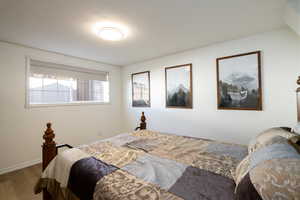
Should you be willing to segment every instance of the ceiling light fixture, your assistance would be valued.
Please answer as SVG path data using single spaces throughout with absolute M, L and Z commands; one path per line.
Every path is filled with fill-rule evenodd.
M 94 25 L 93 29 L 95 34 L 97 35 L 104 40 L 114 41 L 118 41 L 123 39 L 127 36 L 128 32 L 127 28 L 118 24 L 110 22 L 101 22 L 103 23 L 98 23 Z
M 117 28 L 113 27 L 105 27 L 101 28 L 98 32 L 98 36 L 105 40 L 116 41 L 120 40 L 124 38 L 124 34 Z

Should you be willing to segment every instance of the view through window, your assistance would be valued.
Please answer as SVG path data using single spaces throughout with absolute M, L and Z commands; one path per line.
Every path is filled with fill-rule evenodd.
M 55 64 L 46 63 L 39 61 L 31 61 L 30 73 L 29 82 L 29 104 L 54 104 L 65 103 L 88 102 L 92 102 L 109 103 L 109 90 L 108 73 L 88 71 L 81 69 L 78 72 L 78 69 L 63 66 L 59 66 Z

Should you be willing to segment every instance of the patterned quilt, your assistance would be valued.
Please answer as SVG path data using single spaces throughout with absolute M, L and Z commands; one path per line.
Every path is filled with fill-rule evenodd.
M 183 199 L 190 200 L 233 200 L 235 185 L 231 173 L 235 169 L 237 165 L 247 154 L 247 147 L 242 145 L 232 144 L 209 140 L 161 133 L 145 130 L 126 134 L 122 134 L 109 139 L 103 140 L 87 145 L 65 151 L 60 154 L 52 161 L 44 172 L 39 182 L 36 186 L 35 191 L 40 192 L 44 187 L 57 199 L 106 200 L 179 200 Z

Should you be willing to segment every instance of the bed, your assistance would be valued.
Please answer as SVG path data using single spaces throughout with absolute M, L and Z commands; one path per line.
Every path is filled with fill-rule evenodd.
M 134 132 L 121 134 L 117 136 L 74 148 L 69 145 L 56 145 L 53 139 L 55 135 L 49 122 L 43 137 L 45 141 L 43 145 L 43 174 L 35 188 L 36 193 L 43 191 L 43 200 L 57 199 L 62 200 L 123 200 L 127 199 L 132 200 L 179 200 L 183 199 L 194 200 L 227 200 L 240 199 L 247 189 L 254 188 L 248 176 L 250 168 L 245 169 L 243 162 L 249 163 L 248 146 L 206 139 L 189 137 L 151 131 L 146 129 L 146 119 L 143 112 L 140 125 Z M 286 155 L 277 157 L 275 152 L 276 159 L 298 159 L 298 155 L 293 152 Z M 246 191 L 254 195 L 244 199 L 269 199 L 265 197 L 258 197 L 259 191 Z M 300 86 L 297 91 L 297 98 L 298 122 L 300 122 Z M 56 150 L 63 147 L 70 148 L 60 153 Z M 286 196 L 294 194 L 300 186 L 298 184 L 293 194 L 281 192 Z M 243 176 L 236 175 L 236 169 L 243 172 Z M 287 129 L 280 128 L 280 131 L 288 133 Z M 236 178 L 242 183 L 238 188 Z M 240 192 L 240 197 L 236 198 L 236 192 Z M 297 82 L 300 85 L 300 76 Z M 298 168 L 293 170 L 297 173 Z

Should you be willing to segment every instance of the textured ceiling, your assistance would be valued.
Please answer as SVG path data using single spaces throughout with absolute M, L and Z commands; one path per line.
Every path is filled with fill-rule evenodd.
M 96 0 L 0 0 L 0 40 L 12 42 L 65 54 L 99 61 L 116 65 L 125 65 L 210 44 L 222 41 L 234 39 L 278 28 L 284 26 L 283 15 L 286 0 L 228 0 L 224 1 L 214 0 Z M 113 21 L 127 26 L 130 32 L 126 40 L 115 42 L 104 41 L 94 35 L 91 29 L 93 24 L 102 21 Z

